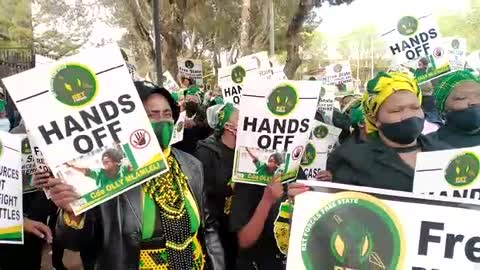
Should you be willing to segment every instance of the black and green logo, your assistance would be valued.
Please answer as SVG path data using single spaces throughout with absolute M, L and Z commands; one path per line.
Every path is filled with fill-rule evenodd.
M 309 143 L 308 143 L 306 147 L 305 152 L 302 158 L 301 163 L 302 166 L 309 166 L 315 161 L 317 153 L 316 154 L 316 150 L 313 144 Z
M 419 26 L 419 22 L 418 21 L 415 17 L 409 16 L 405 16 L 398 21 L 397 28 L 398 32 L 402 35 L 408 36 L 413 34 L 417 32 Z
M 302 237 L 302 259 L 307 270 L 322 269 L 402 269 L 401 265 L 404 253 L 401 230 L 393 212 L 379 200 L 372 196 L 355 192 L 338 193 L 333 200 L 325 204 L 326 206 L 318 211 L 307 224 Z
M 193 61 L 189 60 L 188 60 L 186 61 L 185 62 L 185 67 L 189 69 L 191 69 L 195 66 L 194 65 Z
M 314 137 L 318 139 L 322 139 L 328 136 L 329 131 L 327 127 L 323 125 L 318 125 L 320 126 L 315 127 L 313 131 L 313 133 Z
M 57 70 L 52 79 L 52 91 L 58 101 L 69 106 L 81 106 L 86 104 L 92 100 L 96 96 L 97 90 L 97 80 L 94 72 L 85 66 L 71 63 L 63 66 Z
M 184 122 L 183 121 L 179 121 L 181 122 L 178 122 L 177 127 L 176 129 L 177 133 L 181 133 L 183 130 L 184 126 Z
M 460 47 L 460 41 L 457 39 L 453 39 L 451 43 L 452 48 L 456 50 L 458 50 Z
M 342 71 L 343 67 L 341 64 L 336 64 L 333 68 L 334 72 L 339 73 Z
M 324 97 L 326 93 L 326 89 L 323 87 L 321 87 L 320 96 L 320 97 Z
M 232 81 L 238 84 L 239 84 L 243 83 L 244 77 L 246 76 L 246 72 L 244 68 L 240 66 L 236 66 L 236 67 L 232 69 L 231 73 L 231 77 Z
M 277 116 L 285 116 L 292 112 L 295 108 L 298 102 L 299 98 L 296 89 L 289 85 L 282 85 L 275 88 L 268 97 L 267 106 L 271 113 Z
M 477 179 L 480 171 L 480 162 L 477 156 L 473 153 L 464 153 L 455 157 L 448 165 L 445 171 L 445 178 L 447 182 L 451 185 L 455 187 L 462 187 L 466 186 L 470 184 Z

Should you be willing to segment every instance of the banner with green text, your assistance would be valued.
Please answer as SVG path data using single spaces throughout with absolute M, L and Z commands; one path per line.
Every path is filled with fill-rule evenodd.
M 167 165 L 155 135 L 119 49 L 116 45 L 109 45 L 102 48 L 89 50 L 74 56 L 3 79 L 5 85 L 29 129 L 28 133 L 41 151 L 54 174 L 74 186 L 81 197 L 72 206 L 75 214 L 79 214 L 124 192 L 167 170 Z
M 245 85 L 240 109 L 233 175 L 234 182 L 238 182 L 262 185 L 268 185 L 275 176 L 282 175 L 281 181 L 286 182 L 296 178 L 304 149 L 308 141 L 317 106 L 321 82 L 307 81 L 284 81 L 262 80 L 249 80 Z
M 480 219 L 480 205 L 466 204 L 459 200 L 450 201 L 439 198 L 432 199 L 410 193 L 345 185 L 316 181 L 300 181 L 306 185 L 311 186 L 311 190 L 295 197 L 295 203 L 288 251 L 287 270 L 313 270 L 322 269 L 345 270 L 349 269 L 394 270 L 429 270 L 478 269 L 480 261 L 479 247 L 480 243 L 480 235 L 476 221 Z
M 22 160 L 21 143 L 22 137 L 4 132 L 0 132 L 0 218 L 0 243 L 23 244 L 23 213 L 22 174 Z
M 408 69 L 417 79 L 420 84 L 441 76 L 451 72 L 450 59 L 448 51 L 446 47 L 435 18 L 431 13 L 426 15 L 417 16 L 407 15 L 399 18 L 396 25 L 383 34 L 382 37 L 385 42 L 387 47 L 387 51 L 393 59 L 393 66 L 402 66 Z

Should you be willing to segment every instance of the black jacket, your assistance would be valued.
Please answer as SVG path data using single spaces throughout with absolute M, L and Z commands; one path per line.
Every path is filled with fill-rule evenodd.
M 333 182 L 361 186 L 411 192 L 413 187 L 414 169 L 407 165 L 394 150 L 388 147 L 377 137 L 371 137 L 366 143 L 360 144 L 346 144 L 332 155 L 330 155 L 327 161 L 327 169 L 333 174 Z M 418 138 L 418 142 L 424 152 L 450 149 L 450 147 L 443 143 L 422 135 Z
M 140 243 L 142 234 L 143 211 L 142 206 L 142 196 L 141 185 L 130 190 L 86 212 L 85 223 L 83 229 L 79 230 L 72 229 L 64 224 L 62 216 L 58 219 L 57 230 L 57 236 L 67 249 L 76 250 L 87 244 L 95 245 L 97 255 L 95 269 L 100 270 L 139 270 Z M 200 208 L 202 220 L 199 236 L 204 237 L 203 242 L 208 254 L 207 260 L 214 270 L 225 270 L 223 251 L 218 235 L 216 221 L 211 215 L 205 204 L 203 181 L 203 167 L 197 159 L 183 152 L 172 148 L 172 152 L 177 159 L 183 171 L 187 175 L 190 188 Z
M 435 132 L 428 135 L 430 137 L 441 141 L 455 148 L 463 148 L 476 146 L 480 145 L 480 131 L 469 133 L 457 129 L 448 125 L 442 127 Z

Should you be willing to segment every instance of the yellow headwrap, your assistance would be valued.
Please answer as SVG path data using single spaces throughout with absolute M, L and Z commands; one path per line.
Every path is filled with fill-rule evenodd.
M 375 124 L 375 120 L 379 109 L 386 99 L 391 96 L 394 92 L 403 90 L 411 92 L 415 94 L 421 103 L 422 99 L 422 95 L 416 80 L 412 77 L 404 73 L 396 72 L 381 72 L 377 74 L 378 75 L 367 83 L 367 90 L 363 96 L 362 103 L 366 118 L 367 131 L 369 134 L 377 131 L 378 130 Z

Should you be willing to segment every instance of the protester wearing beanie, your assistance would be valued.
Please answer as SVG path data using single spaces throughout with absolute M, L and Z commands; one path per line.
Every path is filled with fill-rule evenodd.
M 432 137 L 440 140 L 455 148 L 470 147 L 480 145 L 480 79 L 468 70 L 463 71 L 457 71 L 448 75 L 439 81 L 434 93 L 438 110 L 446 121 L 445 126 L 441 128 L 431 135 Z

